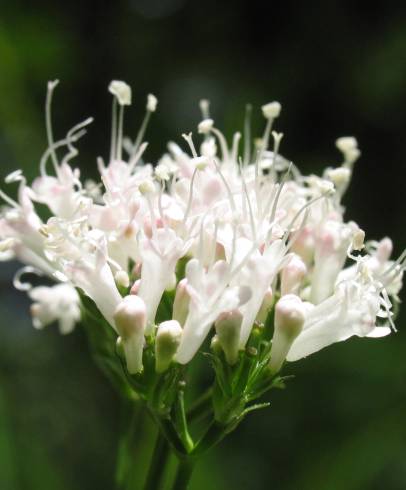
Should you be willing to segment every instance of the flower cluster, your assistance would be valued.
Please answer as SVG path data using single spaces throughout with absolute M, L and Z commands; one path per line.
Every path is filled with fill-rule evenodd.
M 382 337 L 394 329 L 392 306 L 402 285 L 405 254 L 391 261 L 392 244 L 390 238 L 364 243 L 364 232 L 356 223 L 344 221 L 342 198 L 349 184 L 354 164 L 360 154 L 354 137 L 338 138 L 336 145 L 343 157 L 341 165 L 326 169 L 322 176 L 303 176 L 296 166 L 280 154 L 281 134 L 271 130 L 282 109 L 277 101 L 261 107 L 266 123 L 263 136 L 252 144 L 250 132 L 250 106 L 247 110 L 242 149 L 240 132 L 235 133 L 230 146 L 209 115 L 209 101 L 201 100 L 202 120 L 198 126 L 201 143 L 196 147 L 191 133 L 183 136 L 184 144 L 168 143 L 168 150 L 155 165 L 144 162 L 147 145 L 143 140 L 148 120 L 157 107 L 157 98 L 148 95 L 145 118 L 135 141 L 123 137 L 124 108 L 131 104 L 131 88 L 122 81 L 113 81 L 108 88 L 114 98 L 110 155 L 107 163 L 98 158 L 101 182 L 81 181 L 79 170 L 70 164 L 78 152 L 75 144 L 85 133 L 91 118 L 70 129 L 62 140 L 54 141 L 51 120 L 52 95 L 57 82 L 49 82 L 46 109 L 48 147 L 40 163 L 40 176 L 29 186 L 21 171 L 12 172 L 4 181 L 18 186 L 16 200 L 0 190 L 4 204 L 0 220 L 0 253 L 3 260 L 15 258 L 26 264 L 14 280 L 16 287 L 27 290 L 34 303 L 31 309 L 35 327 L 41 327 L 58 319 L 62 333 L 68 333 L 80 316 L 80 297 L 88 296 L 116 333 L 124 353 L 129 374 L 142 373 L 146 346 L 152 344 L 156 372 L 163 373 L 174 363 L 183 365 L 191 361 L 210 335 L 213 352 L 221 352 L 229 366 L 237 363 L 255 329 L 271 328 L 272 343 L 267 362 L 270 373 L 277 373 L 285 361 L 295 361 L 352 336 Z M 55 286 L 33 287 L 22 279 L 22 274 L 33 272 L 58 282 Z

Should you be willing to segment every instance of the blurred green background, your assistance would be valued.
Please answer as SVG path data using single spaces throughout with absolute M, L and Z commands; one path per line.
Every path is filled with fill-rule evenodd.
M 362 151 L 346 201 L 347 217 L 358 222 L 372 240 L 389 234 L 394 240 L 397 255 L 405 245 L 406 81 L 406 10 L 404 2 L 387 1 L 377 6 L 354 1 L 293 2 L 150 0 L 83 1 L 56 2 L 52 0 L 2 0 L 0 7 L 0 147 L 1 177 L 19 167 L 31 178 L 37 174 L 39 158 L 46 145 L 43 111 L 46 80 L 58 78 L 62 81 L 55 95 L 55 132 L 57 136 L 91 114 L 97 119 L 80 145 L 81 153 L 77 162 L 86 176 L 95 175 L 95 157 L 109 152 L 110 100 L 106 87 L 111 79 L 124 79 L 132 85 L 135 105 L 126 114 L 126 132 L 134 136 L 144 110 L 146 93 L 151 92 L 159 97 L 159 108 L 148 131 L 148 157 L 152 162 L 165 151 L 166 141 L 194 128 L 199 120 L 198 101 L 201 96 L 211 98 L 213 116 L 229 137 L 235 128 L 241 128 L 245 102 L 258 106 L 276 98 L 284 107 L 276 128 L 286 133 L 281 151 L 305 172 L 318 172 L 326 165 L 340 161 L 333 144 L 336 136 L 356 135 Z M 401 490 L 406 489 L 406 308 L 396 322 L 400 332 L 380 340 L 352 339 L 288 367 L 287 371 L 298 375 L 287 390 L 271 394 L 271 407 L 248 418 L 227 440 L 199 463 L 191 490 L 215 489 L 342 490 Z M 18 264 L 0 265 L 0 490 L 103 490 L 112 489 L 117 441 L 120 428 L 120 409 L 118 397 L 90 360 L 86 340 L 81 328 L 63 339 L 54 327 L 38 333 L 31 327 L 26 296 L 12 289 L 11 278 Z M 258 132 L 263 122 L 258 109 L 255 126 Z

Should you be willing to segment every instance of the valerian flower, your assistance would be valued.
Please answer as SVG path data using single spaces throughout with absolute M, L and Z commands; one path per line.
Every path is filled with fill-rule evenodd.
M 235 133 L 230 144 L 211 118 L 207 99 L 200 102 L 203 118 L 196 129 L 202 137 L 200 146 L 195 145 L 192 134 L 185 134 L 179 145 L 173 142 L 168 143 L 168 150 L 155 165 L 144 161 L 147 144 L 143 140 L 148 121 L 157 108 L 158 99 L 150 93 L 147 98 L 145 118 L 134 141 L 123 136 L 123 110 L 132 104 L 131 88 L 123 81 L 114 81 L 108 86 L 114 100 L 110 155 L 107 162 L 98 157 L 99 183 L 81 182 L 79 169 L 71 166 L 71 160 L 79 154 L 75 143 L 85 134 L 90 118 L 75 126 L 60 141 L 54 141 L 51 119 L 52 94 L 58 82 L 49 82 L 46 109 L 48 147 L 40 163 L 40 175 L 30 186 L 19 170 L 6 178 L 6 184 L 18 184 L 16 201 L 0 190 L 4 204 L 0 220 L 0 259 L 16 258 L 30 268 L 23 272 L 33 272 L 56 280 L 56 286 L 31 288 L 28 283 L 16 282 L 34 301 L 32 311 L 34 326 L 39 328 L 58 320 L 62 333 L 67 333 L 79 319 L 81 296 L 90 298 L 120 339 L 129 372 L 134 374 L 143 372 L 145 354 L 152 342 L 156 373 L 164 373 L 174 364 L 189 364 L 211 334 L 231 367 L 238 363 L 240 353 L 249 347 L 256 328 L 268 329 L 270 372 L 279 372 L 285 360 L 293 362 L 332 344 L 356 336 L 379 337 L 389 334 L 393 327 L 393 304 L 398 302 L 405 262 L 405 254 L 391 261 L 392 242 L 387 237 L 379 242 L 364 242 L 365 233 L 357 224 L 344 218 L 343 197 L 349 185 L 354 164 L 360 155 L 355 137 L 340 137 L 335 144 L 344 157 L 340 166 L 326 168 L 322 177 L 302 175 L 296 165 L 279 154 L 282 135 L 271 130 L 282 110 L 278 101 L 263 105 L 262 112 L 266 122 L 263 136 L 253 144 L 247 119 L 243 139 L 244 147 L 240 150 L 241 133 Z M 51 216 L 44 222 L 36 205 L 47 206 Z

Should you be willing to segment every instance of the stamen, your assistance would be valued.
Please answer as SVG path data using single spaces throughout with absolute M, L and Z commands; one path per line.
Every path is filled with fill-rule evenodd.
M 250 220 L 251 230 L 253 237 L 253 241 L 256 242 L 257 240 L 257 236 L 255 222 L 252 208 L 248 193 L 246 184 L 245 179 L 245 178 L 242 174 L 241 179 L 242 177 L 242 182 L 244 194 L 245 195 L 248 206 Z
M 39 276 L 43 276 L 43 273 L 39 270 L 31 266 L 25 266 L 18 270 L 14 276 L 13 283 L 13 285 L 17 290 L 22 291 L 28 291 L 32 289 L 32 284 L 28 282 L 22 282 L 21 278 L 22 278 L 23 275 L 28 274 L 35 274 Z
M 116 97 L 113 97 L 112 106 L 112 117 L 111 138 L 110 158 L 110 162 L 112 162 L 116 155 L 116 151 L 117 125 L 117 101 Z
M 278 155 L 280 144 L 283 137 L 283 133 L 277 133 L 276 131 L 272 131 L 272 135 L 274 140 L 273 154 L 272 159 L 271 169 L 271 173 L 274 179 L 276 180 L 276 176 L 277 174 L 275 166 L 276 166 L 276 159 Z M 291 168 L 291 163 L 290 166 Z
M 129 161 L 128 166 L 129 171 L 131 174 L 133 170 L 145 151 L 148 145 L 148 142 L 143 142 L 140 146 L 138 150 Z
M 241 204 L 243 217 L 244 221 L 246 220 L 247 212 L 246 201 L 244 193 L 242 191 L 241 196 Z M 244 177 L 243 172 L 243 162 L 240 156 L 239 161 L 239 167 L 241 179 L 245 178 Z
M 286 247 L 287 252 L 291 249 L 298 239 L 300 235 L 300 233 L 304 228 L 305 227 L 310 213 L 310 209 L 306 209 L 301 223 L 300 224 L 297 231 L 295 233 L 290 239 Z
M 387 316 L 387 318 L 391 327 L 394 332 L 398 332 L 392 318 L 393 313 L 389 310 L 392 305 L 389 298 L 388 294 L 385 288 L 383 288 L 381 292 L 382 295 L 384 300 L 382 303 L 386 312 Z
M 219 142 L 221 149 L 224 163 L 229 161 L 229 153 L 227 143 L 225 138 L 223 134 L 217 128 L 213 127 L 212 126 L 211 131 L 216 136 L 219 141 Z
M 122 152 L 123 146 L 122 142 L 123 136 L 123 132 L 124 110 L 124 105 L 120 105 L 119 110 L 118 126 L 117 137 L 116 160 L 121 161 L 122 159 Z
M 192 175 L 191 182 L 190 180 L 189 195 L 188 202 L 186 208 L 183 220 L 183 225 L 185 225 L 189 214 L 190 213 L 193 197 L 193 188 L 195 177 L 197 173 L 198 169 L 196 167 Z
M 11 198 L 5 193 L 0 189 L 0 197 L 8 204 L 12 207 L 15 208 L 20 208 L 20 205 L 16 201 Z
M 383 278 L 389 275 L 395 268 L 399 266 L 406 257 L 406 249 L 405 249 L 394 263 L 385 271 L 381 274 L 380 278 Z
M 248 165 L 250 161 L 251 155 L 251 123 L 252 105 L 247 103 L 246 107 L 244 125 L 244 156 L 243 161 L 244 165 Z
M 236 250 L 236 244 L 237 236 L 236 223 L 233 223 L 233 228 L 232 247 L 230 261 L 230 270 L 231 270 L 234 263 L 235 254 Z
M 193 142 L 192 137 L 192 132 L 191 132 L 187 134 L 182 134 L 182 136 L 188 144 L 191 151 L 192 155 L 194 158 L 198 158 L 198 155 Z
M 46 122 L 46 131 L 47 135 L 48 147 L 51 148 L 51 155 L 53 164 L 56 170 L 58 167 L 58 161 L 55 149 L 53 137 L 52 124 L 52 99 L 54 90 L 58 84 L 60 80 L 56 80 L 52 81 L 49 81 L 47 87 L 47 92 L 45 108 Z
M 288 169 L 283 176 L 278 188 L 273 204 L 271 213 L 269 221 L 273 223 L 276 214 L 278 202 L 282 191 L 284 187 L 291 170 L 291 168 L 289 165 Z
M 332 196 L 331 195 L 335 192 L 331 190 L 328 190 L 324 192 L 324 193 L 317 197 L 309 201 L 301 207 L 294 217 L 291 222 L 287 228 L 287 230 L 285 233 L 284 239 L 285 241 L 289 234 L 292 230 L 294 224 L 300 215 L 303 211 L 311 206 L 316 202 L 326 197 Z
M 102 174 L 105 170 L 106 168 L 105 163 L 102 157 L 100 156 L 98 157 L 97 158 L 97 165 L 99 173 Z
M 210 103 L 211 102 L 207 99 L 201 99 L 199 102 L 199 104 L 202 115 L 203 120 L 205 119 L 209 119 L 210 117 L 209 109 Z
M 213 160 L 215 166 L 217 171 L 219 174 L 226 188 L 226 189 L 230 203 L 231 208 L 234 216 L 236 209 L 235 202 L 230 188 L 216 160 Z
M 66 140 L 67 142 L 66 144 L 70 151 L 68 153 L 62 160 L 61 165 L 66 164 L 73 158 L 78 155 L 79 151 L 77 149 L 72 143 L 78 140 L 75 134 L 79 130 L 92 123 L 94 119 L 90 117 L 78 124 L 73 127 L 68 131 Z M 87 134 L 85 130 L 81 132 L 81 135 Z
M 241 137 L 241 133 L 240 132 L 236 132 L 234 135 L 233 140 L 231 155 L 231 161 L 234 162 L 232 163 L 237 162 L 238 154 L 238 148 Z
M 140 128 L 137 134 L 136 139 L 134 143 L 133 150 L 133 155 L 136 153 L 142 142 L 142 140 L 145 134 L 152 112 L 155 112 L 156 104 L 156 100 L 154 97 L 154 104 L 151 104 L 151 99 L 150 94 L 148 98 L 145 115 Z
M 159 186 L 158 197 L 158 208 L 159 212 L 163 225 L 166 230 L 167 227 L 166 220 L 164 214 L 162 206 L 163 189 L 162 185 Z

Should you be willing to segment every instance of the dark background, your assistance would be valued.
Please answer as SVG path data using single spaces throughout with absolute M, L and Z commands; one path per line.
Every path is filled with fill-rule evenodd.
M 60 78 L 54 106 L 56 136 L 91 114 L 97 119 L 80 145 L 81 153 L 77 161 L 86 176 L 95 175 L 95 157 L 109 152 L 110 100 L 106 87 L 111 79 L 124 79 L 132 85 L 134 104 L 126 116 L 126 134 L 135 134 L 143 114 L 146 93 L 153 92 L 159 99 L 159 106 L 148 132 L 148 159 L 155 162 L 170 138 L 179 141 L 182 132 L 194 130 L 199 119 L 198 100 L 203 97 L 211 98 L 213 117 L 229 136 L 242 126 L 244 104 L 249 101 L 257 107 L 255 128 L 259 133 L 263 123 L 258 106 L 271 100 L 279 100 L 284 107 L 276 128 L 286 133 L 281 150 L 306 173 L 320 172 L 324 165 L 340 162 L 334 143 L 336 136 L 356 135 L 362 151 L 346 201 L 348 218 L 357 221 L 372 240 L 389 234 L 394 240 L 396 256 L 405 245 L 406 11 L 401 2 L 366 3 L 327 0 L 318 2 L 237 2 L 170 0 L 70 1 L 0 1 L 0 147 L 1 177 L 20 167 L 30 179 L 37 174 L 39 158 L 46 145 L 43 112 L 46 80 Z M 273 393 L 271 407 L 248 418 L 240 428 L 198 465 L 191 490 L 215 489 L 348 490 L 402 490 L 406 488 L 406 310 L 396 321 L 400 332 L 380 340 L 355 339 L 329 348 L 288 368 L 297 375 L 286 391 Z M 0 265 L 0 489 L 5 490 L 35 490 L 112 489 L 120 410 L 116 394 L 92 363 L 82 329 L 62 338 L 54 327 L 38 333 L 31 327 L 26 297 L 12 289 L 11 278 L 17 264 Z

